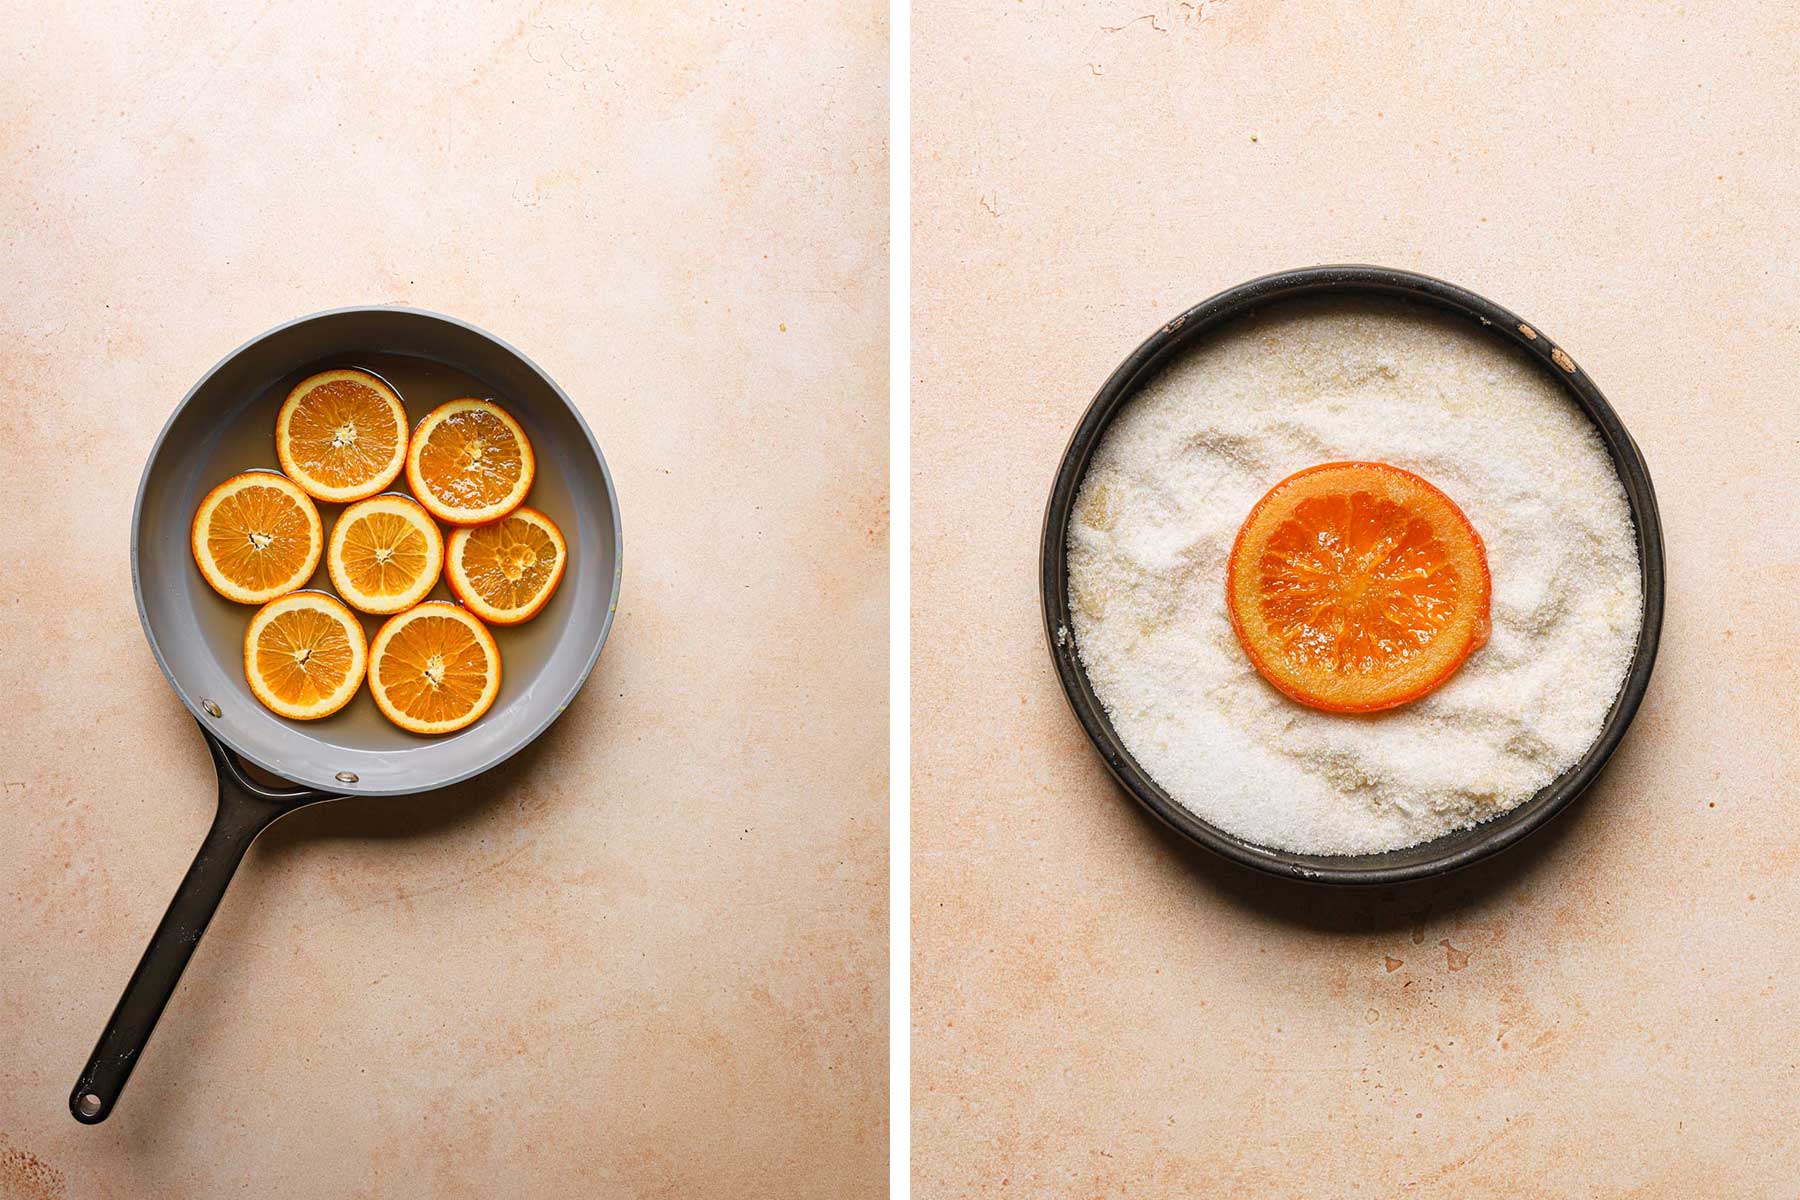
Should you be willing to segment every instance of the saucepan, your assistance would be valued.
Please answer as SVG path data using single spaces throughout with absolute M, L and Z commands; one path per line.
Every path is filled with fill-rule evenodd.
M 239 347 L 205 375 L 176 407 L 150 453 L 137 494 L 130 545 L 137 610 L 152 653 L 180 700 L 197 721 L 217 767 L 218 795 L 215 819 L 69 1097 L 75 1119 L 92 1125 L 108 1117 L 241 860 L 260 831 L 290 812 L 320 802 L 430 792 L 479 775 L 519 752 L 561 716 L 591 674 L 612 624 L 621 586 L 621 526 L 614 484 L 597 442 L 569 397 L 521 352 L 486 332 L 449 317 L 405 307 L 377 306 L 324 311 L 277 327 Z M 241 640 L 253 609 L 228 602 L 210 590 L 191 558 L 189 532 L 195 509 L 210 488 L 243 469 L 274 466 L 274 416 L 288 387 L 315 370 L 362 366 L 397 384 L 412 419 L 473 386 L 517 416 L 537 452 L 537 475 L 529 501 L 557 521 L 569 544 L 569 563 L 558 591 L 533 622 L 501 634 L 502 687 L 491 709 L 470 727 L 450 736 L 426 739 L 382 721 L 365 689 L 344 711 L 311 723 L 284 720 L 258 704 L 244 678 Z M 327 526 L 339 509 L 321 505 Z

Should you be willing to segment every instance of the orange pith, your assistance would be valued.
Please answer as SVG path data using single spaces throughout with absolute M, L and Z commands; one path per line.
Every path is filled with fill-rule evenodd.
M 284 471 L 318 500 L 342 503 L 373 496 L 392 483 L 403 467 L 407 446 L 406 413 L 398 396 L 385 382 L 365 371 L 345 369 L 317 373 L 292 388 L 278 415 L 276 429 L 277 455 Z
M 256 471 L 237 475 L 215 487 L 199 504 L 191 531 L 191 546 L 197 565 L 209 584 L 223 596 L 238 603 L 260 604 L 302 586 L 316 569 L 323 547 L 322 523 L 311 499 L 291 481 L 275 473 Z
M 477 527 L 456 529 L 449 537 L 445 576 L 453 593 L 483 620 L 500 625 L 517 624 L 535 617 L 554 592 L 566 568 L 567 548 L 559 529 L 545 514 L 523 505 L 499 521 Z
M 491 635 L 472 614 L 454 605 L 437 601 L 424 603 L 389 620 L 377 634 L 370 656 L 369 682 L 372 694 L 383 714 L 400 727 L 421 734 L 441 734 L 464 728 L 482 715 L 491 705 L 499 687 L 501 666 L 498 648 Z
M 436 518 L 455 524 L 478 524 L 498 519 L 522 502 L 534 477 L 535 459 L 524 430 L 502 409 L 488 400 L 465 399 L 447 402 L 426 416 L 412 434 L 405 467 L 412 492 Z
M 445 556 L 442 535 L 428 513 L 410 497 L 388 494 L 361 501 L 346 508 L 333 527 L 327 559 L 334 587 L 347 603 L 362 611 L 382 615 L 403 611 L 422 601 L 435 585 Z
M 246 678 L 258 700 L 277 714 L 294 719 L 317 719 L 338 711 L 354 696 L 363 678 L 368 656 L 363 631 L 353 614 L 334 598 L 317 592 L 296 592 L 269 603 L 251 619 L 244 646 Z
M 1311 467 L 1278 483 L 1252 510 L 1236 538 L 1228 564 L 1227 601 L 1232 625 L 1250 660 L 1270 683 L 1295 700 L 1330 712 L 1372 712 L 1418 699 L 1445 682 L 1488 637 L 1490 583 L 1484 544 L 1461 510 L 1449 497 L 1418 475 L 1383 463 L 1344 462 Z

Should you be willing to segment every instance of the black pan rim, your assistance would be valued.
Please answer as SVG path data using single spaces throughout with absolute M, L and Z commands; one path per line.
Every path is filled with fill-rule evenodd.
M 469 322 L 435 311 L 404 304 L 348 305 L 310 313 L 272 326 L 236 346 L 196 380 L 165 420 L 146 458 L 132 509 L 130 559 L 133 594 L 141 629 L 163 676 L 204 732 L 244 760 L 276 776 L 287 778 L 272 765 L 249 753 L 209 721 L 206 712 L 176 677 L 160 647 L 149 617 L 140 574 L 141 515 L 154 466 L 174 425 L 193 399 L 214 376 L 251 348 L 284 330 L 322 319 L 366 313 L 396 313 L 445 324 L 489 343 L 518 360 L 551 390 L 572 416 L 596 458 L 609 502 L 614 543 L 612 595 L 592 651 L 571 685 L 543 719 L 503 751 L 466 770 L 432 781 L 430 788 L 368 787 L 332 779 L 298 779 L 292 781 L 336 794 L 369 797 L 412 795 L 458 784 L 493 769 L 533 743 L 562 715 L 594 671 L 615 619 L 621 592 L 624 548 L 618 499 L 613 477 L 602 450 L 579 409 L 556 381 L 527 355 L 503 339 Z
M 1243 866 L 1286 879 L 1341 886 L 1389 886 L 1446 874 L 1500 853 L 1545 826 L 1588 788 L 1621 742 L 1647 692 L 1659 645 L 1664 603 L 1665 565 L 1660 515 L 1646 462 L 1611 405 L 1565 350 L 1539 328 L 1480 295 L 1437 278 L 1405 270 L 1361 264 L 1311 266 L 1264 275 L 1218 293 L 1170 320 L 1143 342 L 1110 375 L 1081 416 L 1059 463 L 1045 511 L 1040 550 L 1040 600 L 1046 640 L 1062 691 L 1085 734 L 1121 787 L 1155 818 L 1184 839 Z M 1239 838 L 1199 818 L 1171 798 L 1125 750 L 1090 685 L 1075 646 L 1068 612 L 1067 537 L 1072 506 L 1092 453 L 1115 414 L 1165 362 L 1217 325 L 1271 303 L 1319 293 L 1361 294 L 1416 300 L 1461 316 L 1524 352 L 1561 385 L 1599 430 L 1624 487 L 1637 534 L 1644 610 L 1632 665 L 1599 736 L 1574 767 L 1510 812 L 1439 840 L 1460 843 L 1436 856 L 1400 864 L 1379 862 L 1398 854 L 1417 855 L 1422 848 L 1338 858 L 1270 849 Z

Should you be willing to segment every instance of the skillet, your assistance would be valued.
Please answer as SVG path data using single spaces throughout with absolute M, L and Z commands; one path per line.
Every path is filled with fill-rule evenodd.
M 176 407 L 150 453 L 136 498 L 131 541 L 133 587 L 140 620 L 152 652 L 176 694 L 199 724 L 218 772 L 216 817 L 70 1095 L 71 1113 L 82 1123 L 107 1119 L 241 860 L 260 831 L 291 811 L 324 801 L 429 792 L 481 774 L 520 751 L 561 715 L 592 672 L 613 620 L 621 582 L 621 527 L 613 482 L 597 443 L 570 398 L 535 364 L 502 340 L 453 318 L 415 309 L 377 305 L 325 311 L 276 327 L 244 344 L 211 369 Z M 496 633 L 502 656 L 502 687 L 490 711 L 464 731 L 434 739 L 408 734 L 381 720 L 365 688 L 345 710 L 321 721 L 293 722 L 275 716 L 254 699 L 243 676 L 242 637 L 254 607 L 229 603 L 208 588 L 192 559 L 188 536 L 194 511 L 209 488 L 241 470 L 276 466 L 272 437 L 276 410 L 293 382 L 332 366 L 364 366 L 399 386 L 411 420 L 474 386 L 506 407 L 526 429 L 538 462 L 529 502 L 555 519 L 568 541 L 570 563 L 556 593 L 532 623 Z M 341 506 L 320 504 L 327 533 Z M 323 563 L 310 586 L 328 587 Z

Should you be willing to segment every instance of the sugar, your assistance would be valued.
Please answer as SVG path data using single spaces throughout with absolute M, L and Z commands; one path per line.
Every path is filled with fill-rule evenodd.
M 1576 762 L 1597 737 L 1629 669 L 1643 613 L 1639 565 L 1627 499 L 1598 433 L 1554 381 L 1510 348 L 1459 319 L 1393 301 L 1289 301 L 1234 324 L 1167 368 L 1119 413 L 1096 450 L 1077 499 L 1069 536 L 1072 633 L 1092 686 L 1128 750 L 1177 802 L 1222 829 L 1263 846 L 1325 855 L 1373 852 L 1413 845 L 1499 815 L 1524 802 Z M 1423 475 L 1459 504 L 1485 541 L 1493 582 L 1491 638 L 1440 688 L 1413 704 L 1365 717 L 1330 714 L 1294 703 L 1267 684 L 1247 660 L 1225 614 L 1225 568 L 1232 541 L 1253 504 L 1276 482 L 1309 465 L 1351 458 L 1387 462 Z

